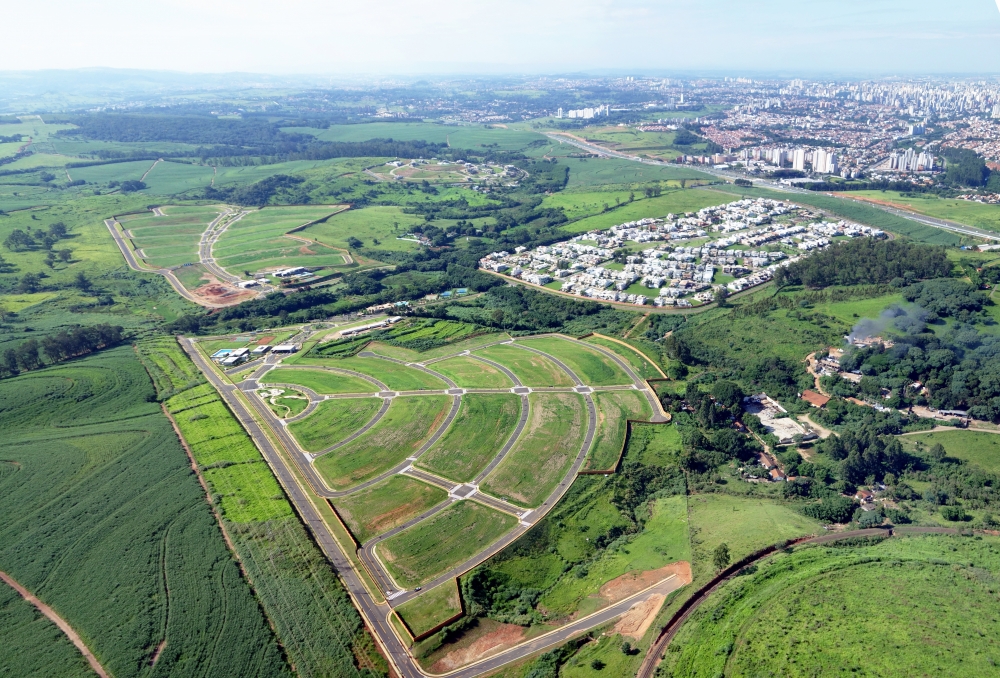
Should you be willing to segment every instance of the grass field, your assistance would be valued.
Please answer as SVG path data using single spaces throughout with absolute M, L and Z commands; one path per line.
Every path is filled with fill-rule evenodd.
M 88 183 L 106 184 L 113 181 L 139 180 L 145 172 L 153 166 L 153 160 L 142 160 L 140 161 L 129 161 L 69 169 L 70 176 L 75 180 L 84 180 Z
M 312 363 L 350 370 L 369 375 L 387 385 L 391 390 L 400 391 L 431 390 L 446 389 L 447 385 L 435 377 L 423 371 L 390 361 L 377 358 L 369 358 L 353 357 L 342 359 L 332 359 L 312 358 L 308 356 L 303 360 L 298 362 L 298 366 L 305 367 Z
M 452 403 L 451 396 L 422 396 L 418 397 L 402 397 L 394 399 L 385 415 L 368 432 L 344 446 L 318 458 L 314 464 L 332 488 L 340 489 L 359 483 L 389 469 L 417 451 L 426 440 L 431 436 L 447 415 Z
M 680 214 L 697 211 L 702 208 L 732 202 L 732 196 L 712 191 L 692 189 L 681 189 L 667 192 L 658 197 L 640 200 L 630 203 L 624 203 L 619 207 L 563 225 L 560 229 L 572 233 L 581 233 L 592 230 L 605 229 L 615 225 L 648 217 L 661 218 L 671 213 Z
M 610 340 L 595 336 L 591 336 L 583 340 L 588 343 L 593 343 L 611 351 L 621 358 L 641 377 L 645 379 L 656 379 L 664 376 L 651 361 L 635 350 Z
M 689 511 L 693 559 L 693 571 L 696 582 L 708 578 L 713 572 L 711 553 L 721 542 L 728 545 L 732 560 L 736 561 L 766 546 L 800 536 L 820 533 L 820 526 L 818 522 L 772 500 L 759 498 L 745 498 L 719 494 L 703 494 L 689 497 Z
M 195 665 L 206 673 L 291 675 L 272 632 L 227 549 L 179 441 L 154 399 L 153 386 L 131 347 L 124 347 L 0 382 L 0 428 L 5 442 L 3 456 L 12 472 L 0 474 L 0 510 L 6 518 L 0 528 L 0 568 L 57 610 L 86 640 L 105 667 L 116 676 L 134 675 L 148 663 L 157 646 L 167 640 L 156 669 L 170 675 Z M 27 640 L 21 635 L 38 627 L 29 625 L 10 639 L 15 646 Z M 167 615 L 168 607 L 186 614 Z M 3 637 L 16 631 L 4 625 Z
M 476 476 L 500 450 L 510 437 L 517 425 L 520 414 L 520 397 L 512 394 L 467 394 L 462 397 L 462 403 L 459 412 L 449 429 L 435 445 L 418 459 L 417 465 L 435 473 L 459 482 L 468 482 Z
M 153 195 L 174 195 L 196 191 L 201 192 L 211 184 L 214 174 L 212 167 L 202 165 L 165 161 L 156 164 L 148 173 L 144 181 L 147 186 L 144 192 Z
M 447 376 L 460 387 L 467 388 L 510 388 L 514 385 L 508 377 L 495 367 L 483 362 L 467 356 L 461 356 L 433 363 L 430 368 Z
M 603 185 L 641 183 L 679 179 L 690 179 L 713 180 L 712 176 L 684 167 L 669 167 L 643 164 L 633 161 L 614 158 L 589 158 L 585 159 L 568 159 L 564 161 L 570 166 L 570 174 L 567 189 L 587 188 Z
M 885 202 L 926 215 L 992 231 L 1000 231 L 1000 207 L 963 200 L 943 198 L 930 194 L 918 194 L 908 195 L 893 191 L 850 191 L 846 196 L 864 198 L 876 201 Z
M 995 654 L 987 639 L 1000 633 L 991 574 L 999 567 L 996 538 L 969 539 L 931 535 L 893 538 L 876 545 L 851 548 L 808 548 L 777 556 L 763 564 L 755 575 L 735 578 L 695 612 L 673 641 L 679 651 L 669 652 L 661 669 L 666 675 L 705 676 L 779 675 L 783 676 L 870 675 L 902 678 L 912 676 L 985 676 L 997 673 Z
M 398 239 L 411 231 L 412 227 L 424 221 L 417 215 L 404 213 L 401 208 L 393 206 L 372 206 L 342 212 L 321 223 L 316 224 L 299 233 L 300 235 L 334 247 L 349 249 L 348 238 L 358 238 L 365 247 L 379 250 L 406 251 L 417 249 L 420 245 L 415 241 Z
M 476 354 L 505 366 L 526 386 L 532 387 L 559 386 L 572 386 L 573 382 L 568 375 L 550 360 L 542 356 L 507 345 L 498 345 L 475 351 Z
M 1000 473 L 1000 435 L 984 432 L 957 429 L 950 431 L 901 436 L 900 441 L 909 446 L 921 441 L 927 448 L 939 443 L 944 447 L 948 456 L 966 461 L 988 472 L 995 473 Z
M 371 420 L 382 406 L 382 400 L 377 398 L 348 398 L 344 399 L 329 400 L 322 402 L 312 414 L 301 420 L 288 425 L 289 430 L 303 448 L 311 452 L 318 452 L 344 439 Z
M 585 468 L 595 470 L 613 469 L 622 451 L 626 433 L 627 424 L 626 419 L 641 420 L 649 420 L 652 414 L 648 400 L 642 393 L 635 391 L 614 391 L 595 394 L 594 399 L 597 406 L 598 421 L 593 444 L 585 463 Z
M 561 480 L 578 453 L 586 432 L 586 410 L 582 395 L 566 393 L 536 393 L 529 394 L 530 411 L 528 423 L 517 442 L 502 462 L 483 482 L 483 489 L 526 507 L 534 507 L 541 503 Z
M 450 580 L 395 608 L 396 613 L 401 617 L 414 636 L 418 636 L 432 629 L 439 624 L 461 613 L 462 609 L 459 591 L 455 580 Z
M 522 340 L 519 343 L 551 355 L 566 365 L 585 384 L 589 386 L 627 385 L 634 383 L 631 378 L 614 361 L 595 350 L 588 347 L 582 342 L 575 342 L 555 337 Z
M 388 539 L 377 547 L 378 555 L 397 583 L 404 587 L 410 588 L 432 579 L 484 549 L 517 524 L 517 518 L 488 508 L 472 501 L 460 501 L 425 521 Z
M 340 373 L 318 369 L 292 368 L 277 368 L 267 373 L 261 383 L 286 383 L 297 384 L 321 394 L 375 393 L 378 389 L 375 385 L 363 379 Z
M 535 132 L 488 127 L 479 125 L 445 125 L 433 123 L 386 122 L 345 125 L 331 125 L 328 129 L 305 128 L 287 128 L 293 133 L 313 133 L 319 140 L 355 142 L 378 138 L 389 138 L 401 141 L 422 140 L 434 143 L 450 143 L 452 147 L 474 149 L 487 145 L 496 147 L 503 150 L 515 150 L 523 148 L 533 141 L 546 138 Z
M 378 354 L 412 362 L 421 362 L 444 356 L 453 355 L 467 350 L 473 351 L 486 344 L 492 344 L 510 339 L 509 335 L 502 333 L 487 333 L 464 339 L 460 339 L 438 346 L 421 351 L 400 346 L 391 345 L 376 341 L 372 343 L 369 349 Z
M 419 515 L 439 503 L 447 499 L 447 493 L 439 488 L 404 476 L 396 475 L 383 482 L 350 495 L 334 502 L 336 509 L 359 543 L 365 543 L 370 539 L 396 527 Z
M 267 207 L 251 212 L 226 228 L 213 248 L 213 254 L 219 265 L 236 275 L 245 270 L 255 271 L 280 267 L 305 266 L 338 270 L 352 268 L 345 263 L 343 249 L 307 242 L 284 235 L 310 222 L 328 217 L 343 208 L 338 206 L 292 207 Z
M 150 213 L 128 218 L 120 223 L 147 265 L 154 268 L 178 266 L 187 263 L 195 263 L 199 261 L 198 244 L 202 234 L 210 222 L 224 210 L 220 205 L 194 208 L 170 207 L 164 208 L 165 217 L 158 217 Z

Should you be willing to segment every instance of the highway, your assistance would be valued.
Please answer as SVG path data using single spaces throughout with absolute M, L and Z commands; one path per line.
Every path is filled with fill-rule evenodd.
M 986 230 L 951 221 L 931 217 L 887 206 L 828 193 L 820 194 L 847 201 L 863 204 L 911 221 L 961 235 L 996 241 L 1000 241 L 1000 235 Z M 545 133 L 549 138 L 601 156 L 621 159 L 653 165 L 678 167 L 673 163 L 669 163 L 659 160 L 644 158 L 604 148 L 564 133 Z M 817 195 L 817 192 L 754 177 L 754 185 L 782 192 L 804 195 Z M 740 178 L 748 178 L 743 175 L 716 169 L 710 166 L 691 166 L 698 171 L 731 181 Z
M 252 392 L 259 378 L 274 367 L 276 359 L 271 358 L 240 385 L 234 385 L 219 374 L 189 338 L 178 337 L 180 344 L 220 394 L 254 441 L 323 551 L 334 567 L 379 645 L 401 678 L 417 678 L 428 675 L 409 654 L 388 620 L 392 608 L 416 596 L 414 591 L 399 592 L 373 552 L 378 542 L 390 535 L 383 535 L 359 549 L 358 554 L 381 590 L 390 593 L 392 599 L 379 603 L 364 583 L 364 578 L 338 544 L 332 529 L 324 520 L 309 494 L 318 495 L 324 487 L 309 463 L 303 463 L 294 441 L 263 401 Z M 480 493 L 474 485 L 451 486 L 449 500 L 425 512 L 419 519 L 425 519 L 455 501 L 463 499 L 478 500 L 496 509 L 519 514 L 521 519 L 517 527 L 487 549 L 424 585 L 427 590 L 438 584 L 460 576 L 512 543 L 554 507 L 571 485 L 582 465 L 594 438 L 597 416 L 590 389 L 565 365 L 558 363 L 573 379 L 587 403 L 588 429 L 583 445 L 567 474 L 542 505 L 531 511 Z M 470 678 L 494 671 L 506 664 L 560 645 L 580 634 L 614 619 L 653 593 L 668 593 L 683 584 L 669 577 L 646 590 L 536 638 L 483 660 L 443 675 L 459 678 Z M 648 388 L 644 381 L 621 359 L 599 346 L 587 344 L 591 348 L 611 357 L 624 369 L 637 387 Z M 407 475 L 440 485 L 454 484 L 413 468 L 408 461 Z M 277 448 L 259 422 L 266 422 L 267 429 L 285 449 Z M 391 532 L 396 533 L 420 521 L 414 519 Z M 304 485 L 295 470 L 302 473 L 312 487 Z M 436 433 L 440 435 L 447 427 L 441 426 Z

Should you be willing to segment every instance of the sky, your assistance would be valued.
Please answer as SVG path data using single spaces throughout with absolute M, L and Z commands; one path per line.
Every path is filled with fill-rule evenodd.
M 354 75 L 589 72 L 632 70 L 637 73 L 678 72 L 828 74 L 1000 73 L 1000 0 L 625 0 L 208 0 L 45 0 L 43 12 L 34 2 L 12 2 L 2 12 L 7 28 L 0 44 L 0 70 L 62 69 L 104 67 L 211 73 L 239 71 L 253 73 Z

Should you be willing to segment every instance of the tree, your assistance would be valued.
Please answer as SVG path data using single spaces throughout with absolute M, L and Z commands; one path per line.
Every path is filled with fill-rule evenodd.
M 20 229 L 14 229 L 3 242 L 3 246 L 12 251 L 18 251 L 30 249 L 37 244 L 30 234 Z
M 745 394 L 740 386 L 734 382 L 726 380 L 719 380 L 713 384 L 711 392 L 717 402 L 728 409 L 732 410 L 741 406 L 744 398 Z
M 0 367 L 8 374 L 16 375 L 19 371 L 16 351 L 12 348 L 7 348 L 2 355 L 2 360 L 0 360 Z
M 624 641 L 620 648 L 622 653 L 626 655 L 631 655 L 636 652 L 629 641 Z
M 55 222 L 48 227 L 48 234 L 53 238 L 57 240 L 64 238 L 67 234 L 67 228 L 63 222 Z
M 363 247 L 364 243 L 360 240 L 352 236 L 347 238 L 346 242 L 348 246 L 352 249 L 357 249 Z
M 936 461 L 939 462 L 943 460 L 946 456 L 946 451 L 944 447 L 939 443 L 935 443 L 931 448 L 929 452 L 930 456 Z
M 23 293 L 33 293 L 39 291 L 41 278 L 38 274 L 30 273 L 26 273 L 19 282 L 18 286 L 18 290 Z
M 713 296 L 715 301 L 719 307 L 725 307 L 727 300 L 729 296 L 729 292 L 728 288 L 724 286 L 719 286 L 715 291 Z
M 713 552 L 713 564 L 717 570 L 723 570 L 730 564 L 730 553 L 727 544 L 723 543 L 717 546 Z
M 61 249 L 56 252 L 58 257 L 63 263 L 67 263 L 71 260 L 72 256 L 71 250 L 67 249 Z
M 49 268 L 53 268 L 56 260 L 56 254 L 50 250 L 49 250 L 46 255 L 44 262 Z
M 39 352 L 40 344 L 35 338 L 24 342 L 15 349 L 17 365 L 22 370 L 27 371 L 36 369 L 43 365 Z
M 590 664 L 591 668 L 598 671 L 602 670 L 607 665 L 602 660 L 598 659 L 593 659 Z
M 92 288 L 92 284 L 83 271 L 79 271 L 75 276 L 73 284 L 82 292 L 86 294 L 90 292 Z

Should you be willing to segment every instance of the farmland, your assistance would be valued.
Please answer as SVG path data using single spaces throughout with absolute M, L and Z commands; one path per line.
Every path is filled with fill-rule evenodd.
M 356 484 L 387 470 L 418 450 L 445 419 L 453 400 L 447 396 L 395 397 L 384 417 L 365 434 L 345 445 L 316 459 L 316 468 L 331 486 L 339 489 Z
M 373 418 L 382 405 L 382 400 L 374 398 L 350 398 L 325 401 L 310 415 L 300 421 L 290 424 L 289 429 L 303 448 L 312 452 L 318 452 L 344 439 Z
M 336 509 L 359 543 L 364 543 L 368 540 L 400 525 L 447 499 L 447 493 L 440 489 L 402 476 L 396 475 L 383 482 L 350 495 L 335 502 Z
M 345 249 L 350 247 L 347 239 L 356 238 L 367 246 L 390 251 L 409 251 L 420 247 L 416 241 L 399 239 L 411 232 L 412 227 L 422 222 L 418 216 L 405 213 L 398 207 L 385 207 L 377 206 L 350 210 L 337 214 L 322 222 L 310 226 L 298 234 L 323 244 Z
M 279 368 L 268 373 L 262 383 L 284 383 L 297 384 L 312 390 L 319 394 L 375 393 L 378 389 L 370 382 L 360 378 L 336 372 L 317 369 L 293 368 Z
M 586 417 L 583 399 L 580 395 L 563 393 L 531 393 L 529 397 L 529 420 L 520 438 L 502 462 L 484 481 L 483 487 L 498 496 L 507 498 L 523 506 L 530 507 L 538 505 L 561 480 L 578 452 L 586 431 Z
M 461 482 L 471 481 L 500 450 L 513 433 L 520 415 L 520 398 L 512 394 L 468 394 L 463 397 L 459 412 L 449 429 L 428 452 L 421 457 L 417 465 L 440 475 Z
M 648 421 L 652 414 L 648 401 L 641 393 L 634 391 L 614 391 L 595 394 L 595 403 L 597 407 L 598 419 L 593 445 L 588 455 L 586 463 L 586 468 L 597 470 L 613 469 L 622 452 L 626 433 L 627 419 Z
M 525 385 L 531 387 L 560 386 L 572 386 L 573 382 L 566 373 L 550 360 L 543 356 L 507 345 L 498 345 L 475 351 L 476 354 L 505 366 Z
M 734 579 L 695 612 L 673 641 L 679 651 L 668 652 L 662 670 L 669 675 L 709 676 L 724 675 L 772 675 L 803 676 L 849 672 L 888 676 L 938 675 L 943 676 L 991 675 L 996 664 L 983 639 L 999 632 L 988 573 L 998 568 L 995 537 L 980 540 L 936 535 L 892 538 L 876 545 L 847 548 L 814 547 L 780 555 L 761 565 L 757 574 Z
M 379 556 L 395 580 L 402 586 L 411 587 L 427 581 L 444 572 L 487 547 L 518 522 L 515 517 L 485 507 L 475 502 L 464 501 L 457 503 L 426 520 L 382 542 L 378 548 Z
M 590 386 L 628 385 L 632 383 L 631 378 L 611 359 L 584 344 L 554 337 L 546 337 L 538 339 L 531 339 L 520 342 L 525 346 L 542 351 L 556 358 L 574 372 L 583 383 Z
M 467 388 L 511 388 L 513 384 L 508 377 L 499 370 L 487 363 L 464 356 L 460 356 L 436 362 L 431 366 L 433 370 L 447 376 L 460 387 Z

